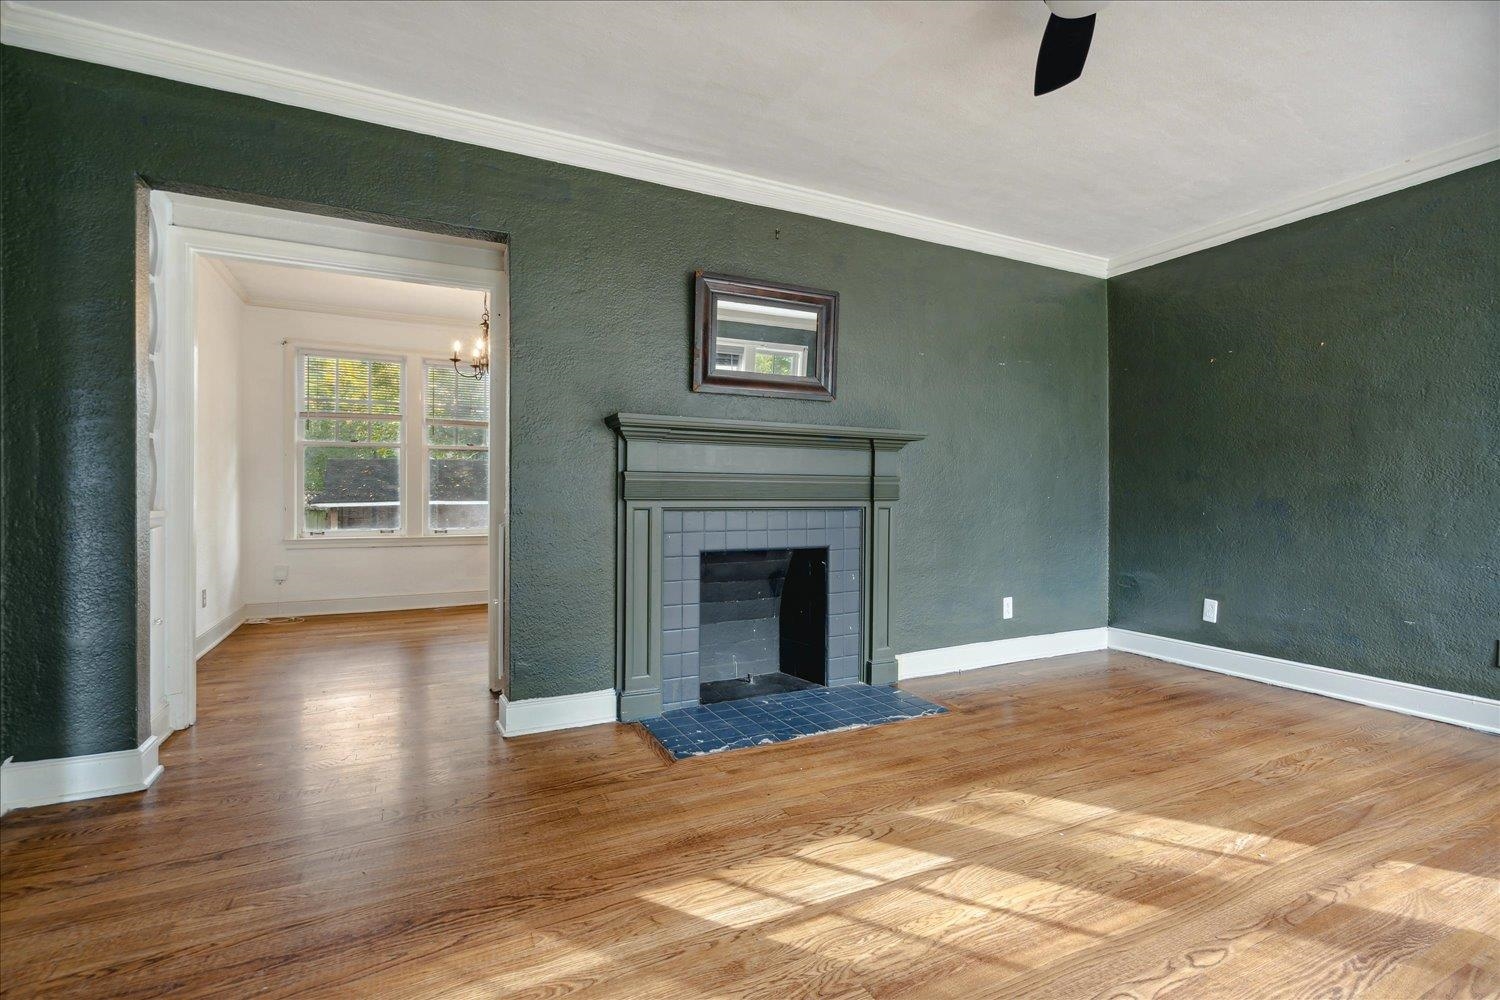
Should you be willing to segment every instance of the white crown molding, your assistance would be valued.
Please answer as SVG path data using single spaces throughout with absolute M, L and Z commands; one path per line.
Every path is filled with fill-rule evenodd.
M 256 295 L 248 291 L 224 258 L 213 256 L 201 258 L 224 283 L 244 307 L 338 316 L 404 324 L 428 328 L 436 326 L 469 329 L 476 325 L 472 320 L 428 314 L 394 312 L 386 310 L 353 306 L 341 307 L 318 301 Z M 199 649 L 198 656 L 202 655 L 206 650 Z
M 1102 627 L 1086 629 L 997 640 L 898 654 L 896 656 L 898 679 L 904 680 L 1075 653 L 1106 649 L 1108 631 Z
M 1224 221 L 1106 258 L 721 168 L 462 109 L 170 41 L 4 0 L 0 7 L 0 41 L 7 44 L 410 131 L 567 164 L 756 205 L 783 210 L 1096 277 L 1120 275 L 1431 180 L 1500 158 L 1500 132 L 1494 132 Z
M 496 726 L 502 736 L 508 738 L 550 731 L 617 722 L 617 692 L 612 688 L 577 694 L 511 701 L 502 694 L 498 697 L 499 711 Z
M 1500 733 L 1500 701 L 1263 655 L 1116 628 L 1108 628 L 1108 648 L 1278 686 L 1492 733 Z
M 250 307 L 360 318 L 427 327 L 438 326 L 470 329 L 477 325 L 473 319 L 417 312 L 404 312 L 354 306 L 336 306 L 320 300 L 301 300 L 282 295 L 255 294 L 248 290 L 225 258 L 209 255 L 201 258 L 239 300 L 242 305 Z
M 152 785 L 163 771 L 158 759 L 159 737 L 153 734 L 136 748 L 122 751 L 17 763 L 8 758 L 0 767 L 0 814 L 15 808 L 45 805 L 145 790 Z
M 244 305 L 253 308 L 329 315 L 394 323 L 427 328 L 439 327 L 469 330 L 477 329 L 478 324 L 475 320 L 429 314 L 403 313 L 373 308 L 335 306 L 324 302 L 277 297 L 275 298 L 251 295 L 241 299 Z
M 3 9 L 0 40 L 7 44 L 434 136 L 591 169 L 737 201 L 792 212 L 1096 277 L 1105 276 L 1106 259 L 808 188 L 445 105 L 94 23 L 70 16 L 6 2 Z
M 1364 201 L 1466 169 L 1500 158 L 1500 130 L 1406 160 L 1402 163 L 1286 200 L 1272 206 L 1140 248 L 1109 259 L 1106 276 L 1113 277 Z
M 242 305 L 251 305 L 249 294 L 230 267 L 224 258 L 209 256 L 202 258 L 207 265 L 225 284 L 239 300 Z

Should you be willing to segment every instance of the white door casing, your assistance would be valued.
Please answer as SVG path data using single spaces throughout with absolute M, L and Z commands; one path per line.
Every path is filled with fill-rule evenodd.
M 195 565 L 193 440 L 196 404 L 195 277 L 198 257 L 233 258 L 487 291 L 491 302 L 490 539 L 489 543 L 488 676 L 490 690 L 500 691 L 506 654 L 505 601 L 507 584 L 509 496 L 509 317 L 507 247 L 502 242 L 392 227 L 197 196 L 155 191 L 150 196 L 151 373 L 157 415 L 149 433 L 154 466 L 141 472 L 154 482 L 150 523 L 160 534 L 160 564 L 164 569 L 162 585 L 152 580 L 148 633 L 138 638 L 150 647 L 150 707 L 154 719 L 164 705 L 168 733 L 196 722 L 195 615 L 197 586 Z

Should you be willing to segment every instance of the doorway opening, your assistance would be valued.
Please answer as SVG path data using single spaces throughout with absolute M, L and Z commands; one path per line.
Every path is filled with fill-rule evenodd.
M 149 333 L 144 351 L 141 494 L 148 498 L 141 595 L 148 606 L 150 732 L 162 739 L 197 719 L 197 660 L 238 630 L 266 620 L 483 604 L 488 664 L 476 670 L 476 697 L 505 690 L 508 492 L 508 302 L 506 245 L 500 240 L 409 229 L 156 190 L 149 197 Z M 482 350 L 490 365 L 485 373 L 474 364 Z

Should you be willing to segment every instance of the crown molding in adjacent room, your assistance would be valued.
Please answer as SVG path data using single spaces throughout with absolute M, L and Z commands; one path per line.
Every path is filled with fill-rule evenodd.
M 1399 164 L 1282 201 L 1266 208 L 1185 233 L 1108 259 L 1107 276 L 1113 277 L 1400 190 L 1500 158 L 1500 132 L 1494 132 L 1411 158 Z
M 797 213 L 1101 278 L 1107 265 L 1104 258 L 816 190 L 341 81 L 7 2 L 0 18 L 0 40 L 6 44 L 452 140 L 609 173 L 760 206 Z
M 477 329 L 477 321 L 446 316 L 394 312 L 387 310 L 349 306 L 337 306 L 318 301 L 249 295 L 240 297 L 243 304 L 252 308 L 299 312 L 378 321 L 424 327 L 450 327 L 456 329 Z
M 477 325 L 471 320 L 454 317 L 349 306 L 336 306 L 320 301 L 296 299 L 284 296 L 269 296 L 252 294 L 223 257 L 204 255 L 201 259 L 221 279 L 242 305 L 254 308 L 290 311 L 372 320 L 428 327 L 439 326 L 469 329 Z
M 222 257 L 207 256 L 202 259 L 211 270 L 219 277 L 242 304 L 251 305 L 250 295 Z

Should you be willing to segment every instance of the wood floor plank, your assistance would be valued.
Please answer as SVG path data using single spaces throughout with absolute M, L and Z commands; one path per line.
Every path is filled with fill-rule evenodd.
M 502 741 L 485 685 L 482 609 L 332 617 L 241 629 L 200 663 L 200 722 L 164 746 L 165 778 L 146 794 L 14 812 L 0 823 L 0 978 L 6 996 L 756 997 L 1109 996 L 1495 996 L 1500 922 L 1500 776 L 1493 737 L 1122 654 L 1090 653 L 918 681 L 906 686 L 951 707 L 945 716 L 672 763 L 634 727 L 604 726 Z

